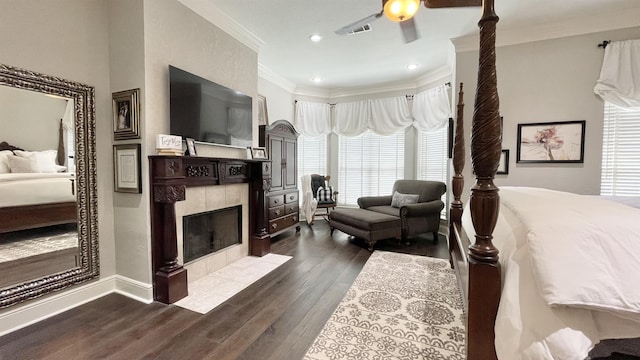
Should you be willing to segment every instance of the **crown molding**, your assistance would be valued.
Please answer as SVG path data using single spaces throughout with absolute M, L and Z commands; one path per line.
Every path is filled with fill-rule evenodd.
M 610 13 L 590 16 L 571 18 L 565 20 L 561 22 L 551 23 L 522 28 L 497 31 L 496 40 L 496 46 L 506 46 L 551 39 L 621 29 L 632 27 L 640 26 L 640 8 L 636 8 Z M 456 52 L 474 51 L 479 49 L 479 36 L 476 34 L 452 39 Z
M 252 33 L 243 26 L 234 20 L 213 4 L 213 2 L 208 0 L 177 0 L 181 3 L 202 17 L 251 49 L 256 52 L 258 52 L 260 47 L 264 44 L 264 41 Z
M 296 84 L 286 79 L 265 66 L 259 63 L 258 66 L 258 76 L 263 79 L 273 84 L 282 88 L 290 93 L 294 93 L 296 88 Z
M 443 81 L 452 81 L 452 70 L 450 65 L 445 65 L 443 66 L 423 75 L 417 79 L 417 87 L 423 87 L 435 83 Z

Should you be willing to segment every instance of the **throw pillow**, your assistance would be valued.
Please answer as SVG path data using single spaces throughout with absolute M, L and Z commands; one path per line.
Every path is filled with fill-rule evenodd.
M 28 157 L 12 156 L 8 157 L 11 173 L 39 173 L 40 170 L 37 159 L 35 156 Z
M 331 186 L 330 185 L 327 189 L 323 188 L 318 189 L 316 198 L 318 202 L 318 203 L 322 204 L 333 203 L 333 191 Z
M 15 153 L 17 156 L 26 158 L 34 156 L 38 162 L 39 170 L 38 172 L 47 173 L 54 173 L 58 172 L 56 161 L 57 151 L 55 150 L 33 151 L 24 151 L 16 150 Z
M 0 173 L 10 173 L 11 171 L 8 157 L 13 156 L 14 156 L 13 152 L 9 150 L 2 150 L 4 151 L 0 151 Z
M 417 203 L 419 199 L 419 195 L 417 194 L 403 194 L 396 191 L 393 195 L 392 200 L 391 206 L 397 208 L 409 204 L 413 204 Z

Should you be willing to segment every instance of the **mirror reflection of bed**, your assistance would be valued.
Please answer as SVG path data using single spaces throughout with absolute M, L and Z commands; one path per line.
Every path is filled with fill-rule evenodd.
M 0 86 L 0 106 L 3 110 L 0 116 L 0 272 L 0 289 L 44 276 L 68 270 L 77 266 L 78 242 L 74 150 L 74 101 L 25 90 Z

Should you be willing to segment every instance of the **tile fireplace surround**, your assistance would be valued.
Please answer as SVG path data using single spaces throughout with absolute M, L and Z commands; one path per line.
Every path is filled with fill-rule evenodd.
M 248 197 L 249 191 L 248 184 L 231 184 L 225 185 L 190 187 L 186 189 L 186 199 L 176 203 L 176 228 L 178 255 L 178 263 L 183 264 L 187 272 L 188 282 L 192 282 L 248 255 L 249 251 L 249 224 Z M 237 205 L 242 205 L 242 243 L 230 246 L 211 254 L 198 258 L 184 265 L 183 258 L 183 216 L 231 207 Z

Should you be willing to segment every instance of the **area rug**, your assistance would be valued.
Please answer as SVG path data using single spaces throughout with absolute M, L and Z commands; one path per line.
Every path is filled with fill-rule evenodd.
M 54 232 L 45 236 L 39 236 L 35 235 L 30 238 L 6 242 L 0 242 L 0 262 L 6 262 L 50 252 L 68 249 L 78 246 L 78 236 L 77 232 L 68 232 L 60 233 Z
M 203 314 L 207 313 L 233 296 L 291 259 L 291 256 L 270 253 L 261 257 L 247 256 L 188 284 L 188 296 L 174 303 L 175 305 Z
M 465 322 L 462 301 L 455 274 L 446 260 L 389 252 L 375 251 L 371 256 L 341 302 L 303 358 L 308 360 L 331 359 L 416 359 L 465 360 Z

